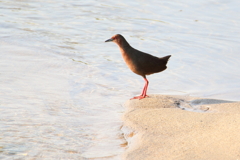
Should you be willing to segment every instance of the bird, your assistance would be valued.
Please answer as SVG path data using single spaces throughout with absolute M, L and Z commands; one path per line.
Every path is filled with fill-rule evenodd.
M 171 55 L 166 56 L 160 58 L 147 53 L 145 53 L 134 48 L 133 48 L 121 34 L 116 34 L 109 39 L 104 42 L 113 42 L 117 44 L 120 50 L 122 57 L 124 60 L 126 64 L 134 73 L 143 77 L 145 82 L 145 83 L 144 87 L 140 96 L 137 96 L 130 99 L 136 99 L 140 99 L 139 100 L 150 96 L 147 95 L 147 91 L 149 83 L 149 82 L 146 77 L 148 75 L 156 73 L 161 72 L 167 69 L 167 66 L 166 66 Z

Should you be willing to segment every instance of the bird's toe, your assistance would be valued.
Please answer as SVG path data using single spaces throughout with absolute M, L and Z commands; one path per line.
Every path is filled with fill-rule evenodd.
M 137 96 L 130 99 L 131 100 L 135 99 L 139 99 L 140 100 L 144 98 L 149 97 L 148 95 L 139 95 L 141 96 Z

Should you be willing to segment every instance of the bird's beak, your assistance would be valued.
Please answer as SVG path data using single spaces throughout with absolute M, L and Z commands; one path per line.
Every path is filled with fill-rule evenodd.
M 110 42 L 114 40 L 112 38 L 105 41 L 106 42 Z

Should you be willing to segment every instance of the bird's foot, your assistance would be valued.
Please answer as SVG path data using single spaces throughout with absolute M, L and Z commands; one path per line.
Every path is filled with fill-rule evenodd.
M 135 99 L 139 99 L 140 100 L 144 98 L 149 97 L 148 95 L 139 95 L 141 96 L 137 96 L 130 99 L 130 100 Z

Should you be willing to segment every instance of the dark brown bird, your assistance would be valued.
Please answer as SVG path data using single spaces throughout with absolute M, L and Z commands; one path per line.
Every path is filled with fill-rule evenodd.
M 167 67 L 166 65 L 171 55 L 166 56 L 161 58 L 156 57 L 133 48 L 129 44 L 123 36 L 119 34 L 118 34 L 116 35 L 115 35 L 111 38 L 105 41 L 106 42 L 115 42 L 119 47 L 123 58 L 129 68 L 135 73 L 143 77 L 145 81 L 145 85 L 143 89 L 142 94 L 139 96 L 131 98 L 134 99 L 141 99 L 147 97 L 147 95 L 146 95 L 149 82 L 148 81 L 146 77 L 146 75 L 148 75 L 159 72 L 164 71 Z

